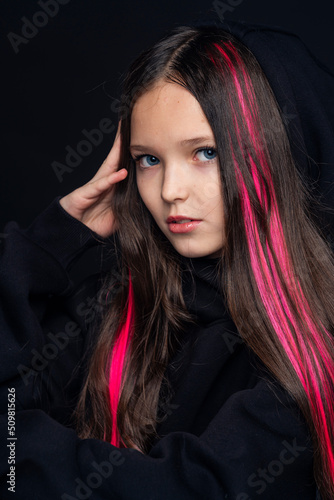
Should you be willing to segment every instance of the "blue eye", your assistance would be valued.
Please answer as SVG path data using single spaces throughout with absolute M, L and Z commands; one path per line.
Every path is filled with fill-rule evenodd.
M 136 163 L 138 162 L 140 167 L 145 168 L 157 165 L 159 163 L 159 159 L 156 157 L 152 155 L 138 155 L 140 156 L 136 156 L 134 159 Z
M 213 148 L 203 148 L 197 151 L 197 155 L 198 155 L 202 154 L 203 156 L 204 157 L 200 158 L 199 157 L 200 161 L 212 160 L 216 158 L 217 154 L 216 150 Z

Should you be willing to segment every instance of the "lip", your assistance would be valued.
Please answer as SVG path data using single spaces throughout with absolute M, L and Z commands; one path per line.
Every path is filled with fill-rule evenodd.
M 197 219 L 184 215 L 178 215 L 172 216 L 172 215 L 168 217 L 166 221 L 168 224 L 176 221 L 188 219 L 192 221 L 199 221 L 199 219 Z
M 166 221 L 168 225 L 169 230 L 173 233 L 188 233 L 196 229 L 198 225 L 203 221 L 198 219 L 192 219 L 191 217 L 180 215 L 176 215 L 178 216 L 169 216 Z M 177 221 L 184 220 L 189 218 L 190 222 L 180 223 L 175 222 Z

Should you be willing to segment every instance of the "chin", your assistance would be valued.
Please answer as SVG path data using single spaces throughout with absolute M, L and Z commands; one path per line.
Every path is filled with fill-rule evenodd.
M 178 248 L 174 247 L 177 252 L 184 257 L 189 258 L 199 258 L 203 257 L 212 258 L 217 258 L 221 257 L 222 253 L 222 249 L 218 249 L 218 251 L 216 248 L 211 250 L 205 249 L 202 250 L 198 249 L 186 249 Z

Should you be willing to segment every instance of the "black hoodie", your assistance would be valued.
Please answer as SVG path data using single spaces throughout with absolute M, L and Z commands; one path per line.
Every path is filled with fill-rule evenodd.
M 3 443 L 0 449 L 1 498 L 57 500 L 87 499 L 162 500 L 166 499 L 301 500 L 315 500 L 316 494 L 313 473 L 313 449 L 308 429 L 296 404 L 271 376 L 242 340 L 225 307 L 216 278 L 216 259 L 183 259 L 183 290 L 188 309 L 197 316 L 197 324 L 190 327 L 180 337 L 179 347 L 166 372 L 171 387 L 168 400 L 162 389 L 159 411 L 162 420 L 157 429 L 158 437 L 147 455 L 128 449 L 117 449 L 108 443 L 94 439 L 81 440 L 76 435 L 70 415 L 75 405 L 85 372 L 91 325 L 104 306 L 96 297 L 103 274 L 93 275 L 78 284 L 71 274 L 72 266 L 94 246 L 112 250 L 111 240 L 103 240 L 63 210 L 58 198 L 25 230 L 12 221 L 5 227 L 7 238 L 2 246 L 0 292 L 1 362 L 1 434 Z M 253 51 L 266 73 L 285 117 L 296 162 L 307 181 L 314 179 L 314 192 L 330 205 L 332 201 L 330 191 L 334 159 L 332 150 L 333 78 L 326 69 L 315 60 L 298 38 L 285 32 L 264 27 L 251 27 L 233 23 L 227 27 Z M 331 219 L 322 211 L 320 224 L 329 234 Z M 109 261 L 117 283 L 117 269 L 112 252 Z

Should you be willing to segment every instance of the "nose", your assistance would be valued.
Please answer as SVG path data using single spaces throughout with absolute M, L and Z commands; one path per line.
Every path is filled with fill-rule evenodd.
M 186 166 L 181 166 L 183 165 L 176 163 L 165 165 L 163 176 L 161 190 L 161 197 L 164 201 L 168 203 L 172 203 L 176 201 L 183 201 L 187 199 L 189 195 L 189 182 L 190 180 L 188 175 Z

